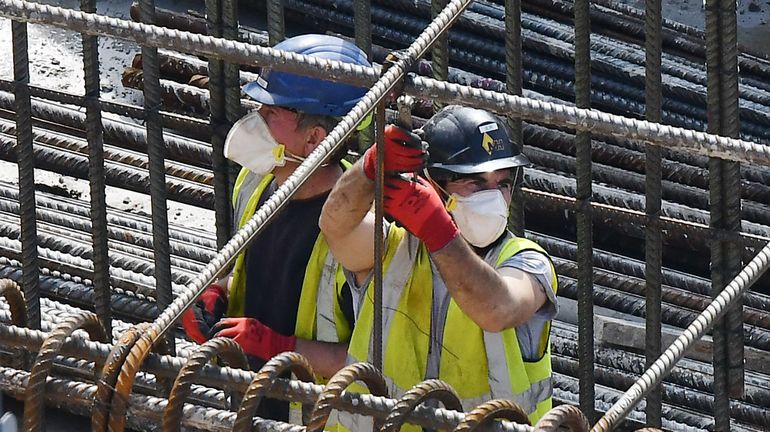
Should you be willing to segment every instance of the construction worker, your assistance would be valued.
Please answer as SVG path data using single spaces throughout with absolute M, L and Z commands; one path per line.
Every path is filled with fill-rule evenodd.
M 345 280 L 341 270 L 332 256 L 318 227 L 320 211 L 332 187 L 342 174 L 342 152 L 312 174 L 271 223 L 236 261 L 231 277 L 206 289 L 196 305 L 183 316 L 184 327 L 189 337 L 200 343 L 214 336 L 230 337 L 240 344 L 251 361 L 253 368 L 259 368 L 267 360 L 284 351 L 295 351 L 307 357 L 317 374 L 327 378 L 344 366 L 353 320 L 352 303 L 349 290 L 337 289 L 337 280 Z M 238 227 L 242 227 L 269 196 L 321 142 L 338 122 L 366 93 L 367 89 L 264 68 L 257 80 L 244 86 L 243 91 L 262 106 L 258 110 L 246 115 L 233 126 L 225 142 L 225 156 L 243 167 L 235 183 L 233 194 L 234 220 Z M 336 37 L 321 35 L 301 35 L 276 44 L 275 49 L 370 67 L 365 54 L 353 44 Z M 260 404 L 258 416 L 284 421 L 288 419 L 288 403 L 266 399 Z M 227 318 L 220 320 L 226 309 Z
M 528 161 L 510 135 L 505 123 L 486 111 L 451 105 L 439 111 L 424 125 L 421 136 L 391 125 L 385 127 L 385 166 L 384 210 L 396 222 L 386 227 L 383 286 L 383 371 L 394 398 L 425 379 L 436 378 L 446 381 L 458 392 L 466 411 L 484 401 L 499 398 L 514 400 L 525 410 L 533 423 L 551 407 L 552 382 L 549 349 L 550 322 L 557 310 L 555 270 L 547 253 L 534 242 L 513 236 L 506 228 L 512 191 Z M 324 204 L 319 224 L 335 256 L 345 269 L 353 291 L 357 320 L 349 348 L 349 362 L 371 361 L 373 314 L 374 217 L 370 212 L 374 190 L 374 150 L 370 151 L 344 174 Z M 352 430 L 363 430 L 366 418 L 340 414 L 340 422 Z M 427 170 L 420 170 L 426 157 L 425 147 L 429 148 Z M 400 174 L 421 171 L 422 177 Z

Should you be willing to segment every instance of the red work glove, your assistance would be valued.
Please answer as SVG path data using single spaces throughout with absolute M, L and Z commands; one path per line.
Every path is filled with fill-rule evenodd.
M 427 159 L 427 145 L 422 141 L 418 135 L 401 128 L 394 125 L 387 125 L 384 130 L 384 171 L 387 173 L 407 173 L 420 171 L 423 167 Z M 375 177 L 376 161 L 376 143 L 366 151 L 363 157 L 364 160 L 363 165 L 365 174 L 368 178 L 373 180 Z
M 278 333 L 258 320 L 253 318 L 241 317 L 239 318 L 226 318 L 218 322 L 212 330 L 214 337 L 230 337 L 241 346 L 244 352 L 248 355 L 259 358 L 265 361 L 283 352 L 294 350 L 296 345 L 296 336 L 286 336 Z
M 204 343 L 208 340 L 212 328 L 224 315 L 226 311 L 228 303 L 226 289 L 218 284 L 212 284 L 203 292 L 198 300 L 187 310 L 182 314 L 182 321 L 183 327 L 186 333 L 191 339 L 200 344 Z
M 391 177 L 386 179 L 383 193 L 384 197 L 384 211 L 395 219 L 411 233 L 422 240 L 430 252 L 438 251 L 458 235 L 459 231 L 446 209 L 443 201 L 435 189 L 420 178 L 406 179 L 399 177 Z

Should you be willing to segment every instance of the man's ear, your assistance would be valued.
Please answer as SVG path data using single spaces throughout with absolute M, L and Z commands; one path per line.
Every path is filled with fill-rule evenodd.
M 326 129 L 320 126 L 313 126 L 307 130 L 305 142 L 305 156 L 309 155 L 326 137 L 327 133 Z

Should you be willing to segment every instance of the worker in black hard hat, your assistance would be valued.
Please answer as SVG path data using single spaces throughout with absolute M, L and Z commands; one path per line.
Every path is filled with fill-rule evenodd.
M 391 125 L 385 128 L 385 176 L 384 211 L 397 222 L 387 226 L 383 284 L 383 371 L 392 396 L 398 397 L 418 382 L 434 377 L 453 385 L 466 411 L 489 399 L 509 399 L 515 401 L 534 423 L 551 407 L 552 390 L 549 345 L 550 321 L 556 314 L 556 273 L 547 253 L 534 242 L 514 236 L 505 228 L 513 189 L 528 162 L 503 121 L 486 111 L 450 105 L 433 116 L 418 135 Z M 354 293 L 357 318 L 348 353 L 349 361 L 372 361 L 370 349 L 374 314 L 371 273 L 374 263 L 373 246 L 374 217 L 369 211 L 373 198 L 374 185 L 365 159 L 347 171 L 332 191 L 321 213 L 320 226 L 334 255 L 345 268 Z M 340 416 L 340 422 L 350 429 L 359 430 L 367 420 L 361 416 Z M 420 177 L 402 175 L 427 164 Z

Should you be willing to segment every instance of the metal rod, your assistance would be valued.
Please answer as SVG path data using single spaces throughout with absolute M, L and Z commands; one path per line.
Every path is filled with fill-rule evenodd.
M 12 35 L 13 57 L 15 110 L 17 114 L 16 121 L 16 154 L 18 165 L 18 173 L 22 251 L 23 275 L 21 286 L 24 291 L 27 310 L 28 325 L 33 328 L 40 328 L 39 281 L 38 263 L 36 257 L 37 253 L 36 232 L 34 167 L 35 163 L 32 139 L 31 105 L 29 87 L 29 67 L 27 29 L 26 23 L 14 21 L 11 24 Z
M 662 377 L 666 376 L 694 341 L 702 337 L 705 332 L 724 314 L 735 298 L 737 298 L 765 272 L 770 264 L 770 242 L 752 260 L 728 285 L 697 318 L 636 382 L 592 428 L 592 432 L 601 432 L 610 430 L 627 415 L 631 407 L 639 402 L 650 389 L 651 385 L 657 384 Z M 726 417 L 729 423 L 729 411 Z M 715 411 L 715 419 L 719 415 Z
M 614 136 L 620 134 L 632 140 L 640 140 L 708 156 L 718 156 L 729 160 L 770 165 L 770 150 L 756 143 L 668 126 L 657 126 L 644 121 L 625 118 L 620 116 L 529 99 L 503 95 L 449 83 L 440 83 L 424 78 L 411 76 L 406 79 L 405 92 L 416 97 L 438 98 L 447 103 L 461 102 L 468 106 L 519 116 L 524 120 L 590 131 L 596 134 Z M 288 56 L 255 46 L 172 30 L 163 30 L 164 37 L 158 36 L 160 28 L 130 22 L 16 0 L 0 0 L 0 15 L 13 19 L 47 24 L 93 34 L 132 40 L 145 45 L 209 55 L 244 64 L 270 64 L 275 70 L 289 70 L 310 76 L 356 84 L 369 85 L 377 79 L 377 71 L 373 68 L 365 68 L 343 63 L 296 55 Z
M 662 238 L 659 220 L 661 212 L 662 190 L 662 163 L 661 148 L 647 144 L 645 151 L 645 210 L 648 220 L 645 229 L 645 274 L 646 278 L 645 351 L 646 366 L 648 367 L 661 355 L 661 294 Z M 662 107 L 662 75 L 661 71 L 662 53 L 662 9 L 661 0 L 646 0 L 645 12 L 645 49 L 646 59 L 645 82 L 645 119 L 651 122 L 660 122 Z M 662 414 L 662 387 L 657 387 L 648 394 L 646 401 L 646 421 L 649 426 L 660 427 Z
M 112 324 L 110 302 L 111 294 L 110 290 L 108 234 L 106 210 L 106 191 L 104 167 L 103 135 L 102 131 L 101 112 L 98 102 L 100 94 L 99 61 L 98 52 L 98 39 L 94 36 L 82 35 L 86 116 L 86 133 L 88 142 L 90 199 L 93 254 L 93 280 L 95 296 L 95 302 L 94 306 L 102 326 L 107 334 L 111 336 Z M 96 0 L 81 0 L 81 10 L 90 13 L 96 13 Z

